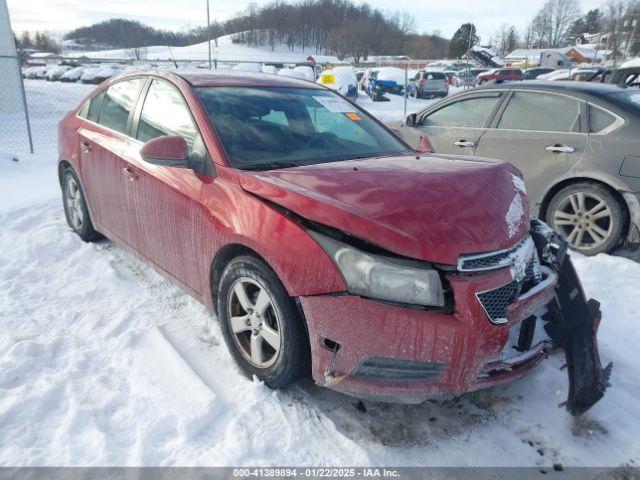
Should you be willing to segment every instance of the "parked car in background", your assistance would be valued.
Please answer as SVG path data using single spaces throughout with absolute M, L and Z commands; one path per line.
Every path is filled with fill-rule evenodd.
M 393 67 L 381 67 L 381 68 L 370 71 L 365 81 L 365 91 L 373 101 L 382 101 L 386 99 L 384 95 L 388 93 L 395 94 L 400 94 L 404 92 L 406 74 L 405 70 Z
M 520 81 L 524 79 L 524 76 L 521 70 L 516 68 L 498 68 L 480 74 L 477 76 L 479 85 L 481 85 L 489 82 L 494 83 L 499 83 L 507 81 Z
M 573 248 L 587 255 L 610 251 L 625 241 L 640 243 L 640 148 L 640 93 L 636 90 L 609 85 L 585 82 L 531 82 L 514 84 L 493 85 L 452 96 L 407 119 L 401 126 L 393 124 L 411 145 L 417 146 L 422 136 L 427 135 L 436 153 L 473 155 L 508 160 L 523 172 L 530 200 L 531 213 L 549 223 Z
M 465 87 L 475 87 L 477 83 L 476 76 L 469 70 L 462 70 L 457 73 L 458 81 L 458 86 Z
M 283 68 L 278 71 L 278 75 L 295 78 L 301 79 L 313 82 L 317 78 L 312 67 L 304 65 L 300 66 L 296 66 L 292 68 Z
M 443 72 L 446 75 L 448 84 L 451 86 L 455 86 L 456 87 L 460 86 L 460 81 L 458 77 L 458 72 L 456 71 L 447 70 Z
M 79 81 L 86 69 L 86 67 L 82 66 L 78 66 L 67 71 L 60 77 L 60 81 L 65 82 L 75 82 Z
M 72 67 L 65 65 L 57 65 L 48 69 L 46 73 L 44 78 L 48 81 L 58 81 L 63 74 L 67 71 L 71 69 Z
M 368 113 L 321 85 L 292 78 L 235 72 L 148 71 L 125 74 L 106 82 L 59 123 L 59 176 L 66 218 L 71 229 L 86 242 L 102 233 L 135 253 L 216 312 L 227 345 L 240 370 L 276 389 L 303 377 L 312 376 L 316 384 L 366 398 L 419 402 L 438 394 L 459 394 L 516 379 L 532 371 L 547 355 L 547 349 L 564 346 L 571 386 L 567 406 L 571 413 L 581 414 L 603 396 L 609 371 L 600 365 L 595 334 L 601 318 L 595 303 L 588 304 L 568 255 L 556 255 L 553 232 L 540 221 L 529 222 L 526 196 L 519 172 L 505 161 L 417 154 Z
M 537 79 L 541 75 L 547 74 L 552 72 L 556 69 L 551 68 L 539 67 L 530 68 L 524 71 L 524 80 L 530 80 Z
M 446 73 L 439 71 L 422 71 L 417 73 L 412 82 L 413 86 L 412 93 L 417 98 L 447 97 L 449 90 L 449 83 Z
M 107 64 L 103 65 L 99 65 L 85 70 L 80 78 L 81 83 L 95 84 L 99 84 L 108 79 L 122 72 L 126 68 L 122 65 L 116 64 Z
M 322 72 L 317 82 L 331 89 L 336 91 L 351 100 L 355 101 L 358 96 L 357 80 L 355 70 L 349 66 L 339 66 Z
M 640 88 L 640 64 L 638 65 L 619 69 L 614 71 L 611 75 L 609 79 L 609 83 L 620 85 L 631 88 Z

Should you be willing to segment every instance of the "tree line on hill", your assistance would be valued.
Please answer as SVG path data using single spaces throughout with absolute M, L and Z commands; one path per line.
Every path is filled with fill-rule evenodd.
M 234 41 L 256 46 L 274 48 L 283 44 L 291 50 L 305 49 L 320 53 L 332 54 L 340 58 L 354 57 L 356 62 L 370 55 L 406 55 L 416 58 L 441 58 L 447 54 L 449 41 L 438 34 L 416 34 L 413 17 L 405 13 L 386 15 L 365 3 L 357 4 L 350 0 L 299 0 L 294 3 L 288 3 L 283 0 L 275 0 L 259 9 L 253 3 L 247 10 L 224 22 L 214 22 L 210 24 L 212 40 L 224 35 L 234 34 Z M 207 41 L 209 33 L 206 26 L 179 32 L 156 29 L 138 22 L 124 19 L 112 19 L 89 26 L 77 28 L 64 36 L 64 40 L 72 40 L 88 50 L 130 48 L 141 50 L 145 47 L 154 45 L 182 46 Z M 42 51 L 56 51 L 59 47 L 51 38 L 45 48 L 41 41 L 35 47 L 30 38 L 16 37 L 18 48 L 35 48 Z
M 309 49 L 319 53 L 333 54 L 340 58 L 352 57 L 356 62 L 371 55 L 407 55 L 419 58 L 439 58 L 446 54 L 449 41 L 436 34 L 422 35 L 416 34 L 414 18 L 407 13 L 387 15 L 365 3 L 357 5 L 350 0 L 301 0 L 295 3 L 287 3 L 282 0 L 276 0 L 261 8 L 253 5 L 245 12 L 221 24 L 211 24 L 216 36 L 236 33 L 235 41 L 255 46 L 267 46 L 274 49 L 276 45 L 285 45 L 290 49 Z

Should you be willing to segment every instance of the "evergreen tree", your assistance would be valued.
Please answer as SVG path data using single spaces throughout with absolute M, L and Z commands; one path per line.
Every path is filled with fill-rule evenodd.
M 479 37 L 477 34 L 475 25 L 472 23 L 466 23 L 461 25 L 452 37 L 449 47 L 449 57 L 454 58 L 460 58 L 466 54 L 467 50 L 475 45 L 479 42 Z

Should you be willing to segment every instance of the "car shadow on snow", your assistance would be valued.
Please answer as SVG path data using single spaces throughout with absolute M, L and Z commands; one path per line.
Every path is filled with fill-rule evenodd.
M 434 444 L 441 440 L 468 434 L 475 426 L 481 426 L 493 421 L 495 416 L 491 408 L 496 404 L 510 401 L 510 399 L 492 394 L 490 390 L 472 393 L 449 399 L 432 399 L 420 404 L 399 404 L 362 400 L 331 390 L 319 387 L 309 379 L 299 382 L 286 390 L 292 400 L 306 403 L 331 420 L 339 431 L 346 436 L 355 440 L 367 441 L 385 446 L 406 447 Z

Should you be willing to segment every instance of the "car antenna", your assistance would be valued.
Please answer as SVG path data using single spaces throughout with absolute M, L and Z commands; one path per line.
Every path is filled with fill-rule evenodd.
M 170 54 L 172 60 L 176 69 L 179 69 L 179 67 L 173 55 L 171 47 L 172 46 L 168 46 L 168 47 Z

